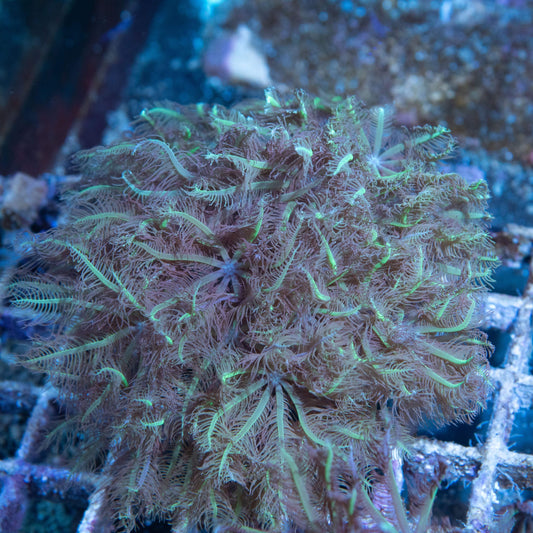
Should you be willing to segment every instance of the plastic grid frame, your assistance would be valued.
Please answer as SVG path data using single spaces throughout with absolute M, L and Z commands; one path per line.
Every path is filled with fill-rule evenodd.
M 510 510 L 512 515 L 518 512 L 533 516 L 533 502 L 524 497 L 524 490 L 533 490 L 533 455 L 509 450 L 511 433 L 518 410 L 530 408 L 533 400 L 533 376 L 529 372 L 529 363 L 533 349 L 532 336 L 533 308 L 533 263 L 530 263 L 528 283 L 521 297 L 495 293 L 488 294 L 482 327 L 511 332 L 511 338 L 502 368 L 490 368 L 490 375 L 494 387 L 492 411 L 485 439 L 473 447 L 436 439 L 420 438 L 415 441 L 412 452 L 404 466 L 414 475 L 449 485 L 463 479 L 470 483 L 468 511 L 463 531 L 485 533 L 492 532 L 500 517 Z M 33 405 L 24 433 L 14 457 L 0 460 L 0 478 L 3 483 L 0 495 L 0 532 L 15 533 L 21 529 L 30 499 L 37 494 L 39 498 L 59 497 L 65 501 L 89 501 L 77 529 L 78 533 L 112 533 L 112 524 L 102 522 L 106 500 L 105 485 L 97 474 L 79 473 L 73 474 L 70 470 L 34 462 L 53 413 L 51 403 L 55 398 L 55 391 L 49 387 L 39 387 L 16 381 L 0 381 L 0 404 L 9 407 L 9 413 Z M 507 227 L 507 233 L 533 240 L 533 228 Z

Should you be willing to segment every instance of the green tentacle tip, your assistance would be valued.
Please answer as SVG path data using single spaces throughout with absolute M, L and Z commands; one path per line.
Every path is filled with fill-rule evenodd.
M 127 380 L 123 373 L 117 369 L 109 367 L 104 367 L 97 372 L 96 375 L 99 375 L 104 372 L 109 372 L 119 377 L 124 385 L 127 387 L 129 385 Z
M 143 420 L 141 420 L 142 427 L 143 426 L 148 428 L 152 428 L 161 426 L 165 423 L 165 419 L 164 418 L 154 421 L 147 422 Z

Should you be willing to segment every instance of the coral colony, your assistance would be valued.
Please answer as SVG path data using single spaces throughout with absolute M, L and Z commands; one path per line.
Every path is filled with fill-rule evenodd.
M 427 419 L 439 424 L 472 419 L 483 406 L 488 388 L 487 359 L 491 346 L 478 329 L 480 302 L 497 261 L 486 228 L 488 191 L 483 181 L 468 184 L 457 174 L 438 173 L 435 162 L 453 149 L 453 140 L 444 127 L 396 129 L 386 108 L 367 109 L 354 98 L 327 101 L 298 92 L 286 99 L 269 90 L 265 102 L 243 104 L 233 108 L 167 105 L 142 111 L 134 131 L 117 144 L 85 151 L 74 156 L 82 177 L 65 195 L 63 223 L 32 242 L 33 260 L 21 271 L 9 289 L 14 305 L 33 310 L 35 322 L 51 324 L 52 335 L 37 337 L 22 363 L 47 375 L 66 407 L 65 431 L 85 437 L 81 466 L 103 468 L 111 516 L 124 531 L 149 518 L 166 520 L 178 531 L 284 532 L 355 531 L 376 527 L 391 531 L 428 530 L 434 487 L 429 487 L 425 504 L 405 504 L 395 482 L 395 461 L 407 452 L 416 428 Z

